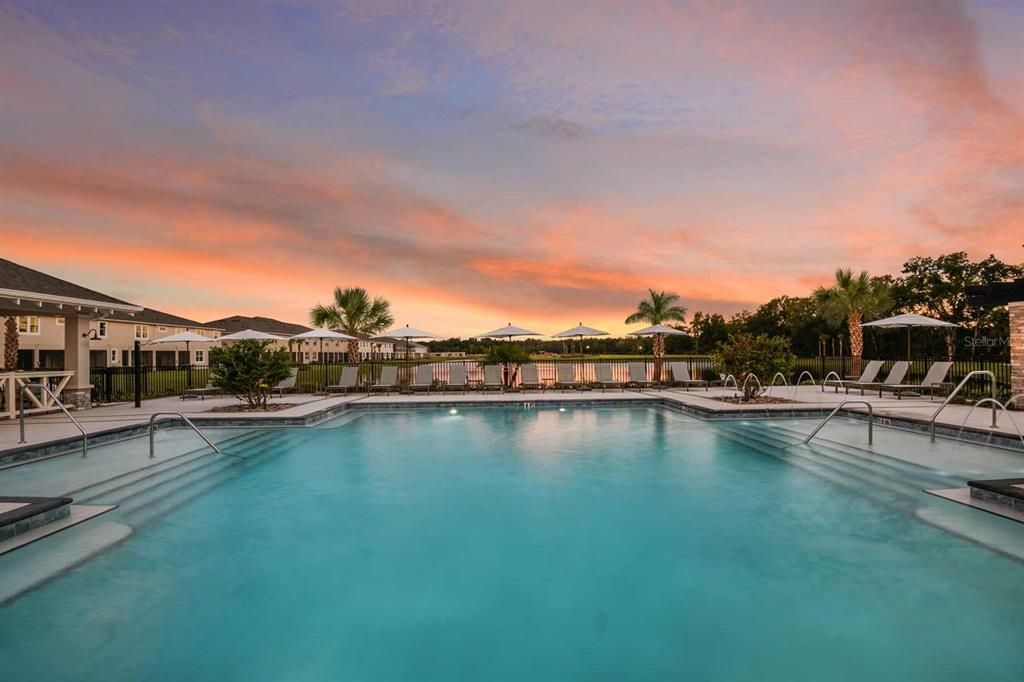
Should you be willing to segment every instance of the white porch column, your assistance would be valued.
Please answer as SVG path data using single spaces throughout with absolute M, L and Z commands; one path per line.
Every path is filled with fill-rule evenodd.
M 88 335 L 90 328 L 90 318 L 83 316 L 68 315 L 65 319 L 65 370 L 74 372 L 73 376 L 63 391 L 63 402 L 69 407 L 84 409 L 91 407 L 90 356 L 90 349 Z

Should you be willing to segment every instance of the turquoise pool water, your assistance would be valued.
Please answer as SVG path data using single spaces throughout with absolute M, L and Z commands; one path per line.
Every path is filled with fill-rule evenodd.
M 648 408 L 537 410 L 485 408 L 448 411 L 373 412 L 336 428 L 277 431 L 272 452 L 261 454 L 245 472 L 150 524 L 108 551 L 0 608 L 0 680 L 500 680 L 631 679 L 744 680 L 1024 680 L 1024 565 L 919 521 L 902 509 L 879 503 L 725 436 L 726 427 Z

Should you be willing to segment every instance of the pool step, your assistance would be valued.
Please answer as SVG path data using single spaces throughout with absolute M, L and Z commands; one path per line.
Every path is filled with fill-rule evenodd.
M 269 456 L 289 451 L 302 442 L 315 435 L 305 430 L 299 430 L 289 433 L 274 433 L 265 438 L 250 442 L 233 454 L 238 456 L 211 456 L 212 463 L 199 465 L 172 477 L 157 481 L 141 490 L 134 490 L 119 502 L 121 516 L 135 528 L 148 524 L 246 471 L 267 461 Z
M 747 427 L 750 432 L 761 438 L 766 438 L 784 447 L 795 448 L 796 453 L 812 453 L 816 456 L 853 467 L 866 473 L 912 485 L 918 489 L 952 487 L 963 485 L 963 479 L 957 475 L 944 473 L 915 463 L 888 456 L 866 446 L 841 443 L 822 438 L 816 439 L 806 446 L 802 445 L 805 433 L 777 425 L 759 425 Z
M 203 447 L 164 459 L 140 460 L 150 462 L 138 468 L 68 492 L 67 495 L 79 502 L 96 502 L 109 503 L 112 493 L 138 482 L 160 476 L 165 472 L 189 466 L 198 461 L 204 461 L 216 456 L 204 443 Z M 256 431 L 237 436 L 217 445 L 225 452 L 231 452 L 236 448 L 241 447 L 267 435 L 265 431 Z M 147 457 L 140 448 L 139 458 Z
M 776 458 L 883 505 L 908 511 L 914 508 L 918 497 L 922 495 L 919 489 L 892 478 L 881 477 L 822 457 L 816 457 L 812 450 L 760 437 L 754 432 L 733 426 L 727 426 L 719 430 L 719 435 L 766 455 Z

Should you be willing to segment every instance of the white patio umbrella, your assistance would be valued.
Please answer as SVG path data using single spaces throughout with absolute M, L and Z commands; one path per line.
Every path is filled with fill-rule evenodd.
M 657 325 L 653 325 L 643 329 L 629 333 L 630 335 L 641 336 L 668 335 L 684 335 L 687 333 L 676 328 L 661 324 Z
M 956 328 L 960 325 L 943 321 L 917 314 L 907 313 L 861 324 L 862 327 L 892 328 L 907 328 L 907 361 L 911 359 L 911 328 L 916 327 L 945 328 Z
M 376 339 L 391 338 L 404 339 L 406 348 L 406 360 L 409 356 L 410 341 L 416 339 L 432 339 L 441 338 L 436 335 L 416 328 L 412 328 L 408 324 L 404 327 L 400 327 L 380 335 L 372 337 Z
M 187 380 L 187 387 L 192 389 L 192 364 L 190 348 L 190 343 L 215 343 L 221 339 L 207 337 L 191 331 L 186 331 L 151 340 L 146 345 L 158 344 L 177 343 L 185 343 L 186 347 L 186 354 L 188 363 Z
M 356 338 L 330 329 L 315 328 L 305 332 L 289 337 L 293 340 L 320 340 L 320 352 L 319 356 L 322 363 L 324 357 L 323 348 L 325 339 L 332 340 L 352 340 Z
M 509 340 L 513 337 L 518 336 L 541 336 L 540 333 L 519 327 L 513 326 L 510 322 L 507 326 L 478 335 L 477 338 L 505 338 Z
M 273 341 L 286 340 L 286 337 L 250 329 L 246 329 L 241 331 L 221 336 L 218 340 L 223 341 L 252 340 L 268 340 Z
M 601 336 L 608 335 L 608 332 L 583 325 L 582 322 L 577 326 L 551 335 L 554 338 L 578 338 L 582 347 L 582 339 L 585 337 Z

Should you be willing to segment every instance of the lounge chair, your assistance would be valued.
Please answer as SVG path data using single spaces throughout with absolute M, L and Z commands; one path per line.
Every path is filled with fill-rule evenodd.
M 556 380 L 554 386 L 557 389 L 565 390 L 567 388 L 578 390 L 582 390 L 582 385 L 575 377 L 575 368 L 573 364 L 569 363 L 558 363 L 556 366 Z
M 673 362 L 669 364 L 673 384 L 684 386 L 688 391 L 690 386 L 703 386 L 708 391 L 708 382 L 704 380 L 695 380 L 690 375 L 688 363 L 682 362 Z
M 420 365 L 416 367 L 415 377 L 413 382 L 409 384 L 409 388 L 414 391 L 420 390 L 424 390 L 429 393 L 434 384 L 433 377 L 433 366 L 428 364 L 426 365 Z
M 398 372 L 398 367 L 394 365 L 387 365 L 382 367 L 379 379 L 376 383 L 370 386 L 370 391 L 384 391 L 388 395 L 392 389 L 396 388 Z
M 902 384 L 911 364 L 907 361 L 896 361 L 893 365 L 884 381 L 870 384 L 866 384 L 855 386 L 861 389 L 861 396 L 866 388 L 874 389 L 878 389 L 880 398 L 883 390 L 886 386 L 896 386 Z
M 595 365 L 596 379 L 596 385 L 600 386 L 603 393 L 606 388 L 622 388 L 622 382 L 616 381 L 613 378 L 612 366 L 608 363 L 599 363 Z
M 629 378 L 626 386 L 634 386 L 638 388 L 649 388 L 653 386 L 654 382 L 647 378 L 645 362 L 631 362 L 628 364 Z
M 542 391 L 546 388 L 539 378 L 538 365 L 531 363 L 521 365 L 521 387 L 525 390 L 533 389 Z
M 484 366 L 484 381 L 481 387 L 484 390 L 493 390 L 504 391 L 504 383 L 501 376 L 501 366 L 494 364 Z
M 467 387 L 467 373 L 465 364 L 455 364 L 450 367 L 449 378 L 446 385 L 446 389 L 450 391 L 456 390 L 460 390 L 465 394 Z
M 920 384 L 890 384 L 880 385 L 880 397 L 882 389 L 893 391 L 898 399 L 904 394 L 919 396 L 918 390 L 928 389 L 930 401 L 934 396 L 935 388 L 946 384 L 946 378 L 953 364 L 954 363 L 947 361 L 933 363 Z
M 822 388 L 823 392 L 826 385 L 831 385 L 836 387 L 836 393 L 841 385 L 848 395 L 850 387 L 858 388 L 877 384 L 877 377 L 883 365 L 883 361 L 879 360 L 872 360 L 867 363 L 861 375 L 857 380 L 847 381 L 838 381 L 830 380 L 824 383 Z
M 358 378 L 359 366 L 344 366 L 338 383 L 326 387 L 327 392 L 343 392 L 347 394 L 350 390 L 358 387 Z
M 182 400 L 197 398 L 204 400 L 207 395 L 213 395 L 219 393 L 220 389 L 214 386 L 211 380 L 204 388 L 192 388 L 186 389 L 181 397 Z
M 297 377 L 299 369 L 297 367 L 291 369 L 289 376 L 279 382 L 270 391 L 271 396 L 276 393 L 282 398 L 285 391 L 291 392 L 296 390 Z

